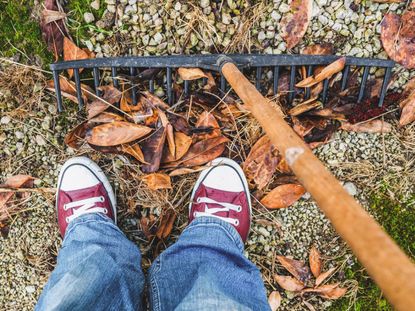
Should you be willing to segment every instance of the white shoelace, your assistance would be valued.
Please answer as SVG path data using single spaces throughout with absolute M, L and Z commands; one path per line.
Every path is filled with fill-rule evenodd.
M 195 217 L 206 216 L 218 218 L 234 225 L 237 226 L 239 225 L 239 220 L 234 218 L 226 217 L 219 216 L 214 214 L 221 212 L 228 212 L 231 210 L 238 212 L 242 212 L 242 206 L 224 202 L 218 202 L 212 199 L 205 197 L 200 197 L 195 201 L 198 203 L 205 203 L 205 211 L 203 212 L 194 212 L 193 216 Z M 222 208 L 210 208 L 209 209 L 208 204 L 215 204 L 223 206 Z
M 105 200 L 106 199 L 102 196 L 98 196 L 100 197 L 94 197 L 82 200 L 71 202 L 64 205 L 63 208 L 65 211 L 72 208 L 80 206 L 79 207 L 79 208 L 73 210 L 73 214 L 67 217 L 66 218 L 66 222 L 68 223 L 74 219 L 84 214 L 93 213 L 102 213 L 107 214 L 108 210 L 105 208 L 96 206 L 95 203 L 100 202 L 104 202 Z

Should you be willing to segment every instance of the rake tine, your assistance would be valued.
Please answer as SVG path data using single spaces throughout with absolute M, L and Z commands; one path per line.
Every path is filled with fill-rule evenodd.
M 392 69 L 391 67 L 387 67 L 386 70 L 382 86 L 381 91 L 379 97 L 379 101 L 378 105 L 380 108 L 383 104 L 385 98 L 388 85 L 391 77 Z
M 273 94 L 276 95 L 278 91 L 279 73 L 280 68 L 279 66 L 275 66 L 274 68 L 273 77 Z
M 53 78 L 56 92 L 57 100 L 57 108 L 58 112 L 62 112 L 63 111 L 63 107 L 61 90 L 60 85 L 59 72 L 55 70 L 53 70 Z
M 261 91 L 261 86 L 260 82 L 261 83 L 262 67 L 257 67 L 256 70 L 256 80 L 255 85 L 258 91 Z
M 348 76 L 350 72 L 350 66 L 348 65 L 347 64 L 343 70 L 341 85 L 341 89 L 342 91 L 346 89 L 348 82 Z
M 289 89 L 289 93 L 288 102 L 291 104 L 295 96 L 295 82 L 296 66 L 294 65 L 291 66 L 290 78 Z
M 325 103 L 327 96 L 328 89 L 329 83 L 329 79 L 325 79 L 323 85 L 322 101 L 323 105 Z
M 111 71 L 113 84 L 114 87 L 118 87 L 119 85 L 118 86 L 118 81 L 116 77 L 117 77 L 117 68 L 115 67 L 111 67 Z
M 168 104 L 171 105 L 173 100 L 172 99 L 172 71 L 171 67 L 167 67 L 166 77 L 167 79 L 166 84 L 167 82 L 167 88 Z
M 308 86 L 305 90 L 305 98 L 306 100 L 310 98 L 311 89 Z M 311 64 L 309 67 L 308 65 L 307 73 L 307 77 L 312 75 L 313 71 L 313 67 Z
M 226 81 L 223 75 L 221 73 L 220 82 L 220 90 L 223 92 L 225 92 L 226 85 Z
M 154 79 L 150 79 L 152 80 L 149 80 L 149 89 L 150 93 L 154 93 L 155 88 L 154 85 Z
M 76 88 L 78 103 L 79 110 L 81 110 L 84 104 L 82 96 L 82 90 L 81 86 L 79 70 L 78 68 L 74 68 L 74 76 L 75 80 Z
M 94 84 L 95 88 L 95 92 L 97 96 L 101 96 L 101 91 L 99 89 L 100 79 L 100 75 L 99 68 L 95 67 L 93 69 Z
M 366 66 L 365 68 L 364 66 L 364 70 L 361 82 L 360 90 L 359 91 L 358 98 L 357 102 L 360 103 L 363 98 L 365 89 L 366 82 L 369 74 L 370 67 Z
M 187 96 L 189 93 L 189 80 L 185 80 L 184 83 L 184 94 Z
M 137 103 L 137 99 L 136 88 L 134 84 L 133 77 L 134 77 L 136 73 L 136 69 L 134 67 L 130 67 L 130 71 L 131 81 L 132 86 L 131 89 L 132 95 L 132 99 L 133 105 L 136 105 Z

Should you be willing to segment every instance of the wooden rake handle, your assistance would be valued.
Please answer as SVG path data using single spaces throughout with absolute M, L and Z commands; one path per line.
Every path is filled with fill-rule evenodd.
M 344 239 L 395 308 L 399 310 L 415 310 L 415 266 L 411 261 L 380 226 L 362 207 L 356 200 L 347 193 L 339 182 L 325 167 L 304 142 L 285 121 L 280 108 L 262 96 L 257 90 L 229 59 L 223 59 L 221 69 L 223 75 L 244 103 L 247 108 L 259 122 L 275 146 L 285 157 L 287 162 L 301 183 L 313 197 L 321 209 L 329 219 L 340 236 Z

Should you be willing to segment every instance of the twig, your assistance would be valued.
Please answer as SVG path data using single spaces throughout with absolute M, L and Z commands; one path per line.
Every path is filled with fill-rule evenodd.
M 16 189 L 12 188 L 0 188 L 0 193 L 7 193 L 11 192 L 16 193 L 29 192 L 48 193 L 56 193 L 57 188 L 52 188 L 43 187 L 39 188 L 20 188 Z

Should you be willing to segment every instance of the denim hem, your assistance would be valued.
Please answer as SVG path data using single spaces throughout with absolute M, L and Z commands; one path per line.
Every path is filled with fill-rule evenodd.
M 202 217 L 198 217 L 191 222 L 184 231 L 189 230 L 191 230 L 191 228 L 196 227 L 200 225 L 210 225 L 221 228 L 233 241 L 241 252 L 245 251 L 244 250 L 244 244 L 240 235 L 236 229 L 230 224 L 218 218 L 214 217 L 204 216 L 200 216 Z M 218 226 L 215 225 L 220 225 Z
M 121 231 L 118 226 L 115 225 L 112 219 L 108 217 L 101 213 L 88 213 L 90 214 L 85 214 L 78 217 L 71 221 L 68 225 L 65 233 L 63 243 L 67 238 L 71 232 L 77 225 L 82 224 L 93 222 L 99 222 L 104 223 L 121 232 Z

